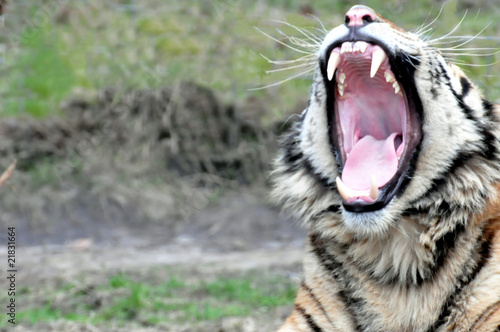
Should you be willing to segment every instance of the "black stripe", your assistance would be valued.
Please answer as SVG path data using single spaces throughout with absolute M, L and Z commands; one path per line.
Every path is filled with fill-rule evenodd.
M 498 143 L 499 139 L 494 135 L 487 128 L 483 128 L 481 131 L 482 139 L 483 144 L 485 145 L 486 149 L 483 153 L 484 157 L 488 159 L 494 159 L 496 155 L 497 151 L 496 146 L 495 148 L 495 143 Z
M 495 108 L 494 104 L 492 103 L 488 100 L 483 98 L 482 100 L 482 104 L 483 108 L 487 111 L 485 113 L 488 118 L 493 121 L 495 121 L 494 117 L 493 116 L 493 112 Z
M 344 305 L 351 318 L 355 331 L 362 331 L 363 329 L 357 319 L 357 312 L 361 312 L 365 301 L 361 298 L 354 296 L 354 293 L 349 286 L 348 283 L 353 281 L 355 277 L 351 277 L 343 267 L 342 264 L 326 251 L 324 247 L 326 245 L 322 241 L 319 235 L 313 233 L 310 236 L 310 242 L 313 249 L 313 253 L 316 255 L 324 269 L 331 273 L 332 277 L 337 281 L 340 287 L 344 289 L 338 292 L 337 294 Z
M 421 197 L 414 201 L 414 203 L 424 198 L 429 198 L 443 186 L 449 179 L 450 174 L 452 174 L 458 169 L 464 166 L 466 162 L 473 158 L 475 156 L 477 156 L 477 154 L 466 151 L 462 151 L 454 158 L 449 167 L 442 172 L 432 181 L 431 188 Z
M 280 145 L 284 151 L 283 156 L 283 162 L 287 167 L 285 172 L 290 173 L 296 172 L 301 168 L 305 170 L 307 174 L 313 178 L 325 188 L 336 188 L 336 187 L 331 180 L 323 176 L 314 168 L 312 164 L 307 157 L 305 157 L 299 147 L 299 132 L 301 128 L 298 125 L 294 130 L 285 137 L 280 143 Z
M 455 90 L 454 91 L 450 84 L 448 84 L 449 87 L 453 94 L 457 100 L 460 107 L 464 112 L 467 118 L 468 119 L 475 122 L 478 122 L 477 118 L 473 115 L 474 111 L 464 102 L 463 97 L 465 96 L 457 94 Z
M 328 178 L 324 177 L 319 173 L 315 170 L 310 161 L 307 158 L 302 160 L 302 165 L 305 169 L 308 175 L 309 175 L 313 178 L 325 188 L 329 188 L 331 189 L 336 188 L 336 184 L 335 186 Z
M 462 88 L 462 90 L 461 99 L 465 98 L 469 92 L 471 85 L 467 78 L 466 77 L 462 77 L 461 76 L 460 81 Z
M 499 139 L 486 129 L 481 130 L 482 141 L 486 148 L 482 151 L 475 152 L 465 151 L 461 151 L 453 160 L 449 167 L 442 172 L 432 181 L 431 188 L 424 195 L 413 202 L 414 203 L 424 198 L 429 198 L 443 186 L 449 179 L 451 174 L 455 173 L 456 170 L 463 167 L 470 160 L 475 157 L 483 157 L 487 159 L 495 159 L 498 151 L 495 146 L 495 142 Z M 410 215 L 416 211 L 409 208 L 406 212 Z
M 303 155 L 301 152 L 296 153 L 298 152 L 291 150 L 293 149 L 287 149 L 285 152 L 285 157 L 284 155 L 285 160 L 288 164 L 292 164 L 295 165 L 297 161 L 301 159 Z
M 464 288 L 472 282 L 483 268 L 491 256 L 491 243 L 493 239 L 493 233 L 491 236 L 483 241 L 480 245 L 480 248 L 476 265 L 468 275 L 464 275 L 460 278 L 459 283 L 455 289 L 451 292 L 446 300 L 442 306 L 440 314 L 438 318 L 435 322 L 427 331 L 430 332 L 436 331 L 439 328 L 445 323 L 447 317 L 450 315 L 454 305 L 458 297 Z
M 323 330 L 319 327 L 311 316 L 306 312 L 304 308 L 297 304 L 295 304 L 295 309 L 304 317 L 306 321 L 309 326 L 309 328 L 315 332 L 322 332 Z
M 466 105 L 463 100 L 465 96 L 464 89 L 467 94 L 470 87 L 470 83 L 463 76 L 460 80 L 462 87 L 462 94 L 458 94 L 452 87 L 450 78 L 447 73 L 442 63 L 438 61 L 438 65 L 440 69 L 440 74 L 444 77 L 446 81 L 445 83 L 458 101 L 458 105 L 461 107 L 465 114 L 468 119 L 477 122 L 473 114 L 473 110 Z
M 404 210 L 402 214 L 405 217 L 409 217 L 417 215 L 426 214 L 426 216 L 429 212 L 429 208 L 409 208 L 405 210 Z
M 331 214 L 340 214 L 341 212 L 340 208 L 341 209 L 340 205 L 330 205 L 329 207 L 315 214 L 310 218 L 310 222 L 314 224 L 315 223 L 326 215 Z
M 480 133 L 482 137 L 482 141 L 487 149 L 481 152 L 485 157 L 489 159 L 493 158 L 496 152 L 496 149 L 493 143 L 497 138 L 490 132 L 489 128 L 482 123 L 473 115 L 474 111 L 466 104 L 465 105 L 464 99 L 468 93 L 470 89 L 471 85 L 469 81 L 465 77 L 461 77 L 460 82 L 462 86 L 462 94 L 458 95 L 451 87 L 451 83 L 449 86 L 455 97 L 459 101 L 459 105 L 465 113 L 467 118 L 475 123 L 480 129 Z M 486 110 L 486 115 L 490 119 L 493 109 L 493 105 L 484 99 L 482 99 L 482 105 Z
M 450 251 L 454 249 L 456 243 L 458 238 L 465 232 L 465 227 L 462 223 L 458 223 L 455 228 L 445 234 L 439 239 L 436 242 L 436 250 L 433 254 L 433 264 L 425 275 L 421 276 L 420 280 L 421 284 L 425 281 L 434 279 L 443 266 L 446 259 Z
M 325 210 L 323 211 L 328 212 L 336 213 L 337 214 L 341 212 L 340 207 L 340 205 L 331 205 Z
M 280 140 L 279 144 L 282 149 L 283 153 L 283 161 L 287 167 L 286 172 L 290 173 L 295 172 L 299 169 L 301 158 L 302 160 L 303 154 L 299 148 L 299 136 L 301 128 L 297 123 L 293 129 L 284 136 Z
M 319 307 L 325 317 L 332 325 L 333 326 L 334 325 L 324 307 L 317 297 L 316 296 L 311 288 L 303 281 L 301 284 L 301 286 L 309 295 L 314 302 L 317 307 Z

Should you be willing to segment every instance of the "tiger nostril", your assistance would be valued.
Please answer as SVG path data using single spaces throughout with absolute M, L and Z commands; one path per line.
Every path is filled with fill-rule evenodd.
M 364 15 L 362 18 L 362 20 L 368 23 L 372 23 L 373 21 L 373 17 L 369 15 Z
M 347 24 L 348 25 L 350 21 L 350 17 L 346 15 L 345 18 L 345 24 Z

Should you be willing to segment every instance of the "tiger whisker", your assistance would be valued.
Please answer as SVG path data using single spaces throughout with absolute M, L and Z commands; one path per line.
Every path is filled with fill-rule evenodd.
M 439 12 L 437 16 L 429 23 L 427 25 L 423 26 L 427 20 L 427 19 L 430 15 L 430 11 L 426 19 L 420 28 L 417 29 L 415 33 L 420 35 L 421 34 L 420 32 L 424 30 L 428 30 L 429 28 L 432 30 L 431 26 L 438 20 L 442 13 L 445 5 L 446 5 L 446 1 L 441 7 Z
M 466 10 L 462 18 L 458 24 L 447 34 L 434 40 L 435 41 L 437 41 L 447 37 L 453 34 L 461 25 L 465 19 L 468 12 L 467 10 Z
M 313 35 L 315 34 L 310 33 L 306 30 L 298 27 L 287 22 L 276 20 L 274 20 L 274 22 L 284 24 L 294 29 L 310 40 L 313 41 L 319 46 L 322 40 L 317 36 Z M 285 36 L 287 35 L 283 33 Z
M 280 85 L 296 78 L 312 72 L 314 69 L 315 68 L 311 68 L 311 69 L 304 71 L 292 76 L 278 82 L 270 84 L 265 86 L 254 88 L 249 88 L 248 91 L 254 91 L 266 89 L 275 86 Z
M 320 29 L 315 27 L 314 29 L 315 29 L 320 32 L 324 34 L 326 34 L 328 31 L 322 22 L 317 16 L 310 14 L 308 15 L 310 16 L 318 22 L 321 26 L 323 30 Z
M 290 49 L 303 54 L 310 54 L 310 52 L 298 49 L 277 39 L 266 33 L 257 27 L 254 27 L 255 29 L 264 35 L 276 42 Z
M 474 39 L 481 40 L 491 40 L 500 41 L 500 37 L 482 36 L 476 36 L 478 37 L 474 37 Z M 467 35 L 465 36 L 450 36 L 443 38 L 439 38 L 444 40 L 449 39 L 468 39 L 472 37 Z M 432 40 L 431 42 L 433 42 Z
M 500 53 L 500 50 L 498 50 L 498 51 L 490 53 L 461 53 L 445 52 L 441 53 L 444 55 L 457 56 L 461 56 L 480 57 L 486 57 L 495 55 Z
M 266 74 L 278 72 L 285 71 L 293 69 L 300 68 L 307 66 L 312 66 L 315 64 L 312 62 L 308 63 L 305 63 L 298 65 L 287 67 L 284 68 L 274 69 L 266 71 Z
M 465 41 L 458 45 L 454 46 L 454 48 L 458 48 L 472 41 L 473 40 L 485 31 L 491 24 L 491 23 L 486 26 L 478 33 L 474 36 Z
M 472 64 L 464 61 L 458 60 L 451 61 L 454 62 L 452 63 L 459 64 L 460 66 L 475 67 L 489 67 L 496 64 L 500 63 L 500 59 L 496 61 L 491 63 L 485 64 Z
M 497 48 L 486 47 L 484 48 L 463 48 L 459 49 L 453 48 L 441 48 L 438 50 L 442 51 L 446 51 L 451 53 L 456 52 L 476 51 L 488 51 L 497 50 L 498 53 L 499 49 Z
M 306 62 L 310 63 L 311 62 L 317 58 L 316 54 L 312 54 L 304 56 L 301 57 L 296 59 L 290 60 L 272 60 L 262 54 L 260 54 L 262 57 L 270 63 L 278 65 L 286 65 L 293 64 L 299 62 Z

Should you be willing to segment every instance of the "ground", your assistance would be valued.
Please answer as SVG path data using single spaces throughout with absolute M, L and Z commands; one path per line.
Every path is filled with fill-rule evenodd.
M 145 225 L 118 223 L 111 225 L 94 220 L 93 224 L 82 227 L 59 227 L 59 231 L 18 226 L 18 239 L 28 238 L 34 245 L 17 247 L 18 272 L 16 281 L 18 308 L 18 323 L 14 329 L 4 320 L 0 331 L 219 331 L 271 331 L 278 328 L 291 310 L 296 283 L 300 280 L 302 248 L 305 235 L 302 227 L 269 204 L 266 187 L 248 187 L 242 192 L 229 190 L 219 200 L 198 213 L 192 215 L 190 220 L 179 220 L 174 231 L 160 224 Z M 168 281 L 174 293 L 158 291 L 159 296 L 178 304 L 162 311 L 147 304 L 131 304 L 137 311 L 133 316 L 122 318 L 124 308 L 120 307 L 129 297 L 128 291 L 135 285 L 152 290 Z M 287 299 L 272 298 L 275 304 L 263 306 L 261 295 L 232 295 L 233 288 L 227 288 L 228 282 L 233 283 L 240 289 L 248 283 L 251 292 L 260 287 L 286 287 Z M 223 310 L 212 315 L 202 310 L 201 314 L 187 314 L 196 301 L 206 302 Z M 132 284 L 131 288 L 110 286 L 122 277 Z M 172 280 L 181 280 L 186 283 L 181 287 L 172 287 Z M 92 314 L 96 316 L 112 315 L 105 320 L 91 319 Z M 149 301 L 151 295 L 139 295 L 139 301 Z M 8 286 L 2 279 L 1 290 Z M 0 261 L 7 261 L 3 252 Z M 81 319 L 80 315 L 88 315 L 88 319 Z M 7 300 L 2 294 L 2 303 Z

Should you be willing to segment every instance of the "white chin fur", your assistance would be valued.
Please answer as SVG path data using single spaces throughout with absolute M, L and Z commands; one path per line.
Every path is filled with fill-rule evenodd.
M 393 202 L 391 202 L 381 210 L 361 213 L 349 212 L 342 208 L 342 216 L 345 227 L 351 232 L 361 238 L 377 236 L 381 236 L 388 232 L 394 225 L 395 221 L 393 217 L 394 213 L 390 213 Z

